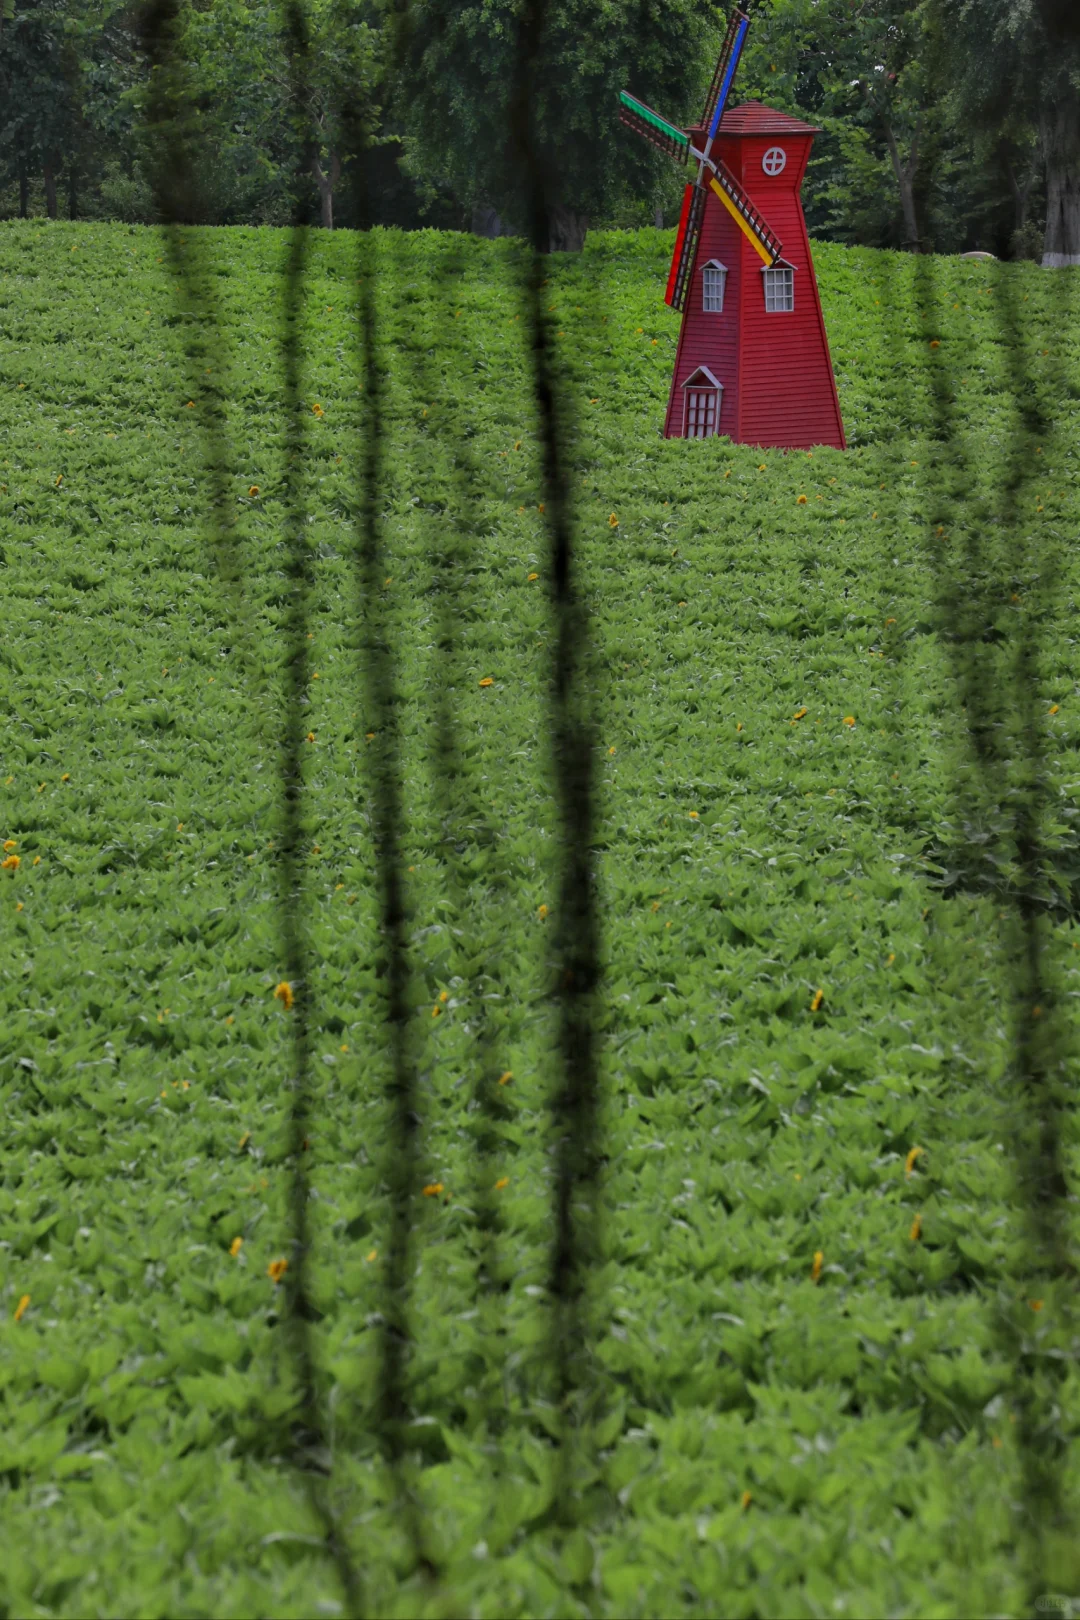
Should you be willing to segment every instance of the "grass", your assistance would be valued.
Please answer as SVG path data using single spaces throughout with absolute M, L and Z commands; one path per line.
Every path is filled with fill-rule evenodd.
M 1029 1586 L 1013 1507 L 1027 1477 L 1017 1429 L 1018 1370 L 1066 1355 L 1052 1438 L 1064 1447 L 1079 1415 L 1067 1292 L 1034 1274 L 1017 1196 L 1007 884 L 979 882 L 963 852 L 997 835 L 960 814 L 972 781 L 966 719 L 940 617 L 986 515 L 1001 517 L 1018 377 L 1056 419 L 1011 477 L 1010 589 L 991 579 L 1005 629 L 1037 611 L 1036 693 L 1051 810 L 1046 937 L 1062 1028 L 1079 986 L 1068 862 L 1080 799 L 1080 695 L 1073 646 L 1076 405 L 1057 385 L 1078 357 L 1059 276 L 818 246 L 817 265 L 851 450 L 810 456 L 658 438 L 677 334 L 661 296 L 671 233 L 592 235 L 584 255 L 554 264 L 548 289 L 566 375 L 578 557 L 592 617 L 603 926 L 603 1252 L 591 1278 L 594 1401 L 567 1511 L 549 1373 L 550 1097 L 555 1078 L 550 948 L 557 853 L 548 736 L 551 630 L 539 466 L 511 244 L 378 232 L 380 341 L 387 395 L 382 610 L 394 640 L 403 769 L 415 1059 L 421 1098 L 406 1465 L 396 1478 L 379 1461 L 373 1420 L 388 1218 L 386 1072 L 371 841 L 371 727 L 358 666 L 353 541 L 358 461 L 354 239 L 314 234 L 306 289 L 305 488 L 311 603 L 304 894 L 314 960 L 313 1293 L 332 1500 L 377 1615 L 976 1615 L 1020 1612 Z M 270 1264 L 291 1254 L 286 1096 L 291 1067 L 279 901 L 286 580 L 279 288 L 286 239 L 274 230 L 188 231 L 182 252 L 203 254 L 225 335 L 210 345 L 178 295 L 160 237 L 150 230 L 31 222 L 0 226 L 0 667 L 5 695 L 0 829 L 19 861 L 1 872 L 0 1505 L 5 1529 L 0 1614 L 335 1615 L 343 1598 L 296 1451 L 296 1383 Z M 208 543 L 202 426 L 218 410 L 227 434 L 227 538 Z M 470 1099 L 480 1064 L 506 1075 L 503 1111 L 482 1143 Z M 481 1210 L 492 1214 L 500 1289 L 483 1288 Z M 940 442 L 941 380 L 954 390 L 952 444 Z M 1080 1593 L 1068 1554 L 1048 1574 Z M 1020 348 L 1009 344 L 1004 308 L 1021 311 Z

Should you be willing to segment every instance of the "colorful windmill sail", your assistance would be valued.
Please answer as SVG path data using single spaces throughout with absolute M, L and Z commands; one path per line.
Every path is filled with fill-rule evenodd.
M 681 312 L 684 308 L 704 214 L 705 192 L 695 183 L 691 182 L 686 186 L 665 298 L 667 304 Z
M 690 151 L 690 142 L 686 134 L 625 91 L 620 94 L 620 121 L 678 162 L 685 162 Z
M 727 100 L 741 54 L 749 24 L 749 18 L 741 10 L 735 10 L 732 15 L 710 87 L 701 121 L 707 132 L 706 157 L 714 140 Z
M 709 155 L 721 122 L 747 34 L 749 19 L 744 10 L 733 10 L 710 86 L 701 123 L 706 132 L 704 151 L 699 151 L 682 130 L 626 91 L 620 92 L 620 121 L 682 165 L 692 158 L 697 162 L 697 177 L 686 188 L 666 292 L 666 303 L 683 312 L 703 222 L 707 187 L 713 191 L 767 266 L 775 265 L 781 256 L 782 246 L 732 173 Z
M 723 163 L 709 164 L 712 174 L 709 180 L 710 188 L 725 207 L 767 266 L 775 265 L 782 253 L 782 245 L 736 179 Z

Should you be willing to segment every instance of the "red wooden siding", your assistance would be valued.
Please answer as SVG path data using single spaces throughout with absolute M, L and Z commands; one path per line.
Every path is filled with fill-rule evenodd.
M 709 192 L 688 302 L 681 327 L 665 429 L 666 436 L 682 436 L 684 419 L 683 383 L 701 365 L 707 366 L 724 386 L 718 431 L 738 442 L 797 449 L 825 443 L 845 448 L 845 440 L 799 190 L 815 132 L 812 127 L 752 102 L 724 114 L 716 155 L 730 167 L 783 245 L 783 260 L 794 267 L 794 312 L 766 313 L 761 260 L 717 198 Z M 701 268 L 714 257 L 729 268 L 722 315 L 704 313 Z M 782 146 L 788 160 L 782 173 L 771 177 L 762 169 L 763 154 L 772 146 Z

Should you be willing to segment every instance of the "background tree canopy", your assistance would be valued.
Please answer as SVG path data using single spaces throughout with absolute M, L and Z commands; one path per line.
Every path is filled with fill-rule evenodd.
M 850 243 L 1037 257 L 1059 264 L 1080 261 L 1080 51 L 1058 0 L 759 0 L 737 91 L 813 119 L 822 128 L 804 195 L 813 233 Z M 357 157 L 342 114 L 350 97 L 359 95 L 371 116 L 366 154 L 371 217 L 382 224 L 471 228 L 494 234 L 521 224 L 511 151 L 510 105 L 521 0 L 307 0 L 312 47 L 307 110 L 315 148 L 291 123 L 280 7 L 271 0 L 180 0 L 180 34 L 195 101 L 189 136 L 200 152 L 201 191 L 191 206 L 196 218 L 215 223 L 285 223 L 299 200 L 322 225 L 353 224 L 342 176 Z M 589 226 L 671 222 L 681 184 L 678 175 L 620 128 L 616 92 L 625 86 L 674 117 L 695 116 L 724 24 L 724 13 L 706 0 L 552 0 L 531 74 L 535 142 L 549 180 L 553 247 L 579 247 Z M 0 215 L 153 219 L 141 117 L 149 70 L 138 46 L 138 15 L 120 0 L 0 0 Z

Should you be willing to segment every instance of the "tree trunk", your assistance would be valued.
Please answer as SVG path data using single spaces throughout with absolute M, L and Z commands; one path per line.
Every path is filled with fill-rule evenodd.
M 882 123 L 899 191 L 907 236 L 905 245 L 915 252 L 922 251 L 915 200 L 914 183 L 917 168 L 921 117 L 915 131 L 908 163 L 904 163 L 901 158 L 898 144 L 890 120 L 883 116 Z
M 47 154 L 44 161 L 44 178 L 47 212 L 50 219 L 55 220 L 57 216 L 57 198 L 55 160 L 52 154 Z
M 20 218 L 28 218 L 29 202 L 29 178 L 25 155 L 20 153 L 18 168 L 19 196 L 19 204 Z
M 321 225 L 328 230 L 333 230 L 333 192 L 340 177 L 341 165 L 340 158 L 336 152 L 331 152 L 329 174 L 324 172 L 317 156 L 313 156 L 311 162 L 312 171 L 319 189 L 321 212 Z
M 479 203 L 473 205 L 471 217 L 471 233 L 487 239 L 495 239 L 503 234 L 503 225 L 500 215 L 494 207 Z
M 589 226 L 589 217 L 561 204 L 557 204 L 551 207 L 549 218 L 549 252 L 575 252 L 582 251 Z
M 68 197 L 69 219 L 73 221 L 78 218 L 78 173 L 76 161 L 72 157 L 69 161 L 68 170 Z
M 1063 72 L 1058 78 L 1052 94 L 1048 95 L 1040 121 L 1040 133 L 1046 167 L 1047 213 L 1042 265 L 1046 267 L 1080 266 L 1080 95 Z
M 664 229 L 664 214 L 662 208 L 657 207 L 654 211 L 654 226 L 658 229 Z

